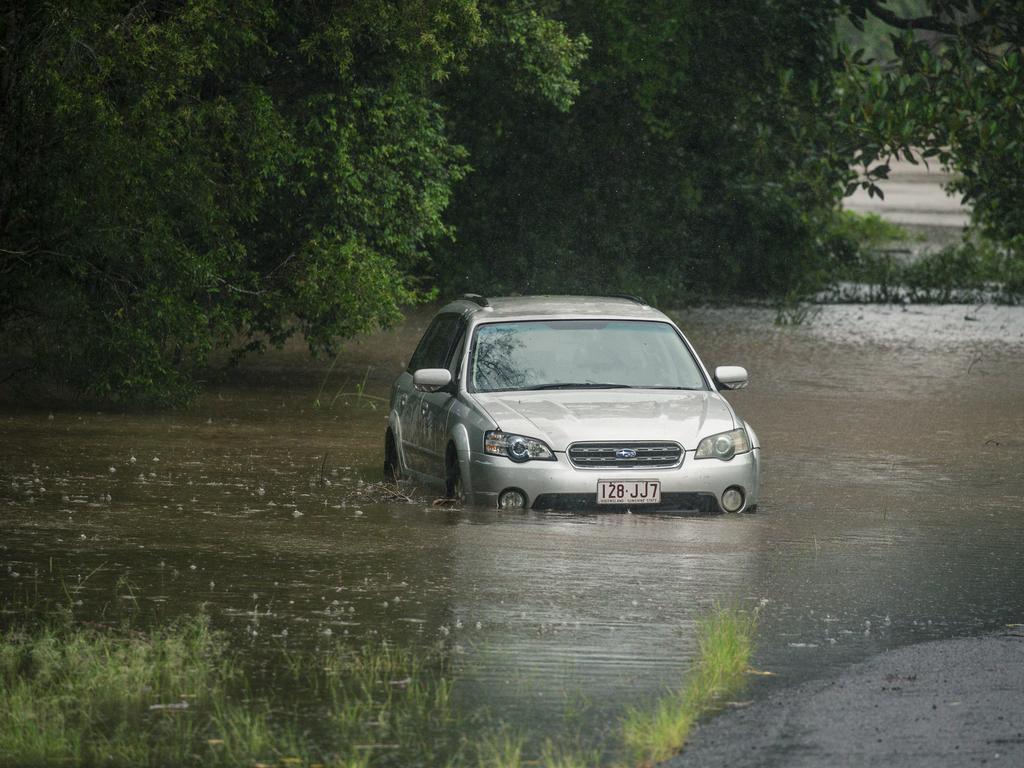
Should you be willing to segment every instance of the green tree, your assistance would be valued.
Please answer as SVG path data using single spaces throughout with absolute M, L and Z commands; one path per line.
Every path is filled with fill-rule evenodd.
M 397 318 L 399 305 L 424 297 L 424 286 L 410 276 L 425 269 L 428 245 L 452 235 L 443 217 L 453 186 L 467 171 L 466 151 L 450 139 L 444 109 L 434 95 L 441 82 L 466 68 L 471 52 L 487 44 L 528 71 L 520 86 L 560 105 L 572 96 L 574 59 L 550 44 L 560 27 L 535 15 L 532 28 L 518 28 L 520 17 L 470 0 L 352 0 L 329 2 L 254 0 L 82 0 L 73 3 L 15 0 L 0 19 L 0 352 L 21 361 L 27 371 L 95 398 L 174 402 L 189 397 L 212 348 L 225 344 L 240 353 L 302 333 L 314 351 L 331 351 L 341 340 Z

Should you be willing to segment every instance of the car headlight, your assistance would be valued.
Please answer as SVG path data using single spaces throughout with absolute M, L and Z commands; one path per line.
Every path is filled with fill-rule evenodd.
M 745 429 L 741 428 L 727 432 L 721 433 L 707 437 L 700 441 L 696 451 L 695 458 L 700 459 L 716 458 L 726 462 L 736 455 L 750 451 L 750 443 Z
M 506 433 L 499 431 L 489 431 L 485 433 L 484 446 L 484 452 L 492 455 L 505 456 L 515 462 L 520 463 L 532 460 L 542 460 L 551 461 L 555 460 L 554 452 L 543 441 L 521 435 Z

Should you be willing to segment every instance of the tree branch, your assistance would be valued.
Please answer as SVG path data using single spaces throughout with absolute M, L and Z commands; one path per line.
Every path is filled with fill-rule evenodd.
M 927 30 L 955 36 L 961 31 L 962 27 L 944 21 L 937 16 L 926 16 L 911 18 L 905 18 L 886 8 L 877 0 L 868 0 L 865 7 L 874 16 L 888 25 L 905 30 Z
M 6 376 L 2 379 L 0 379 L 0 385 L 5 384 L 20 375 L 34 370 L 34 366 L 22 366 L 14 369 Z
M 260 296 L 264 294 L 264 290 L 253 290 L 240 287 L 229 282 L 225 279 L 219 276 L 215 276 L 215 281 L 225 286 L 230 291 L 237 293 L 255 296 Z

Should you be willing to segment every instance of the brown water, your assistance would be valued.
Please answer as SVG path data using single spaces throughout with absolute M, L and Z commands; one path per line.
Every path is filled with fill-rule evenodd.
M 776 328 L 767 309 L 699 310 L 678 317 L 708 365 L 742 363 L 752 372 L 750 389 L 731 396 L 765 445 L 762 499 L 758 515 L 687 518 L 617 514 L 577 515 L 432 507 L 431 497 L 409 488 L 413 501 L 389 501 L 378 486 L 387 389 L 426 321 L 418 314 L 403 328 L 350 347 L 335 368 L 311 367 L 296 353 L 269 357 L 215 386 L 188 412 L 154 415 L 12 409 L 0 410 L 0 595 L 5 605 L 63 601 L 82 619 L 158 621 L 205 607 L 217 624 L 254 655 L 276 647 L 310 648 L 328 638 L 447 645 L 455 657 L 456 690 L 465 708 L 486 704 L 506 719 L 541 732 L 582 717 L 584 730 L 597 735 L 629 704 L 645 701 L 678 678 L 694 651 L 694 617 L 717 601 L 762 608 L 756 664 L 779 675 L 755 686 L 790 684 L 886 648 L 915 641 L 978 632 L 1024 618 L 1024 308 L 831 306 L 804 327 Z

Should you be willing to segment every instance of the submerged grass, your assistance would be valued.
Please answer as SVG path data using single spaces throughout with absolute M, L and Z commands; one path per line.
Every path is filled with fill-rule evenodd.
M 272 696 L 255 697 L 227 648 L 224 636 L 211 630 L 205 617 L 197 617 L 151 633 L 73 627 L 69 624 L 7 630 L 0 644 L 0 765 L 62 765 L 147 766 L 169 765 L 250 766 L 261 764 L 307 766 L 316 764 L 352 768 L 370 765 L 441 764 L 461 755 L 460 723 L 455 723 L 447 675 L 436 659 L 384 646 L 352 650 L 334 645 L 306 664 L 284 658 L 281 669 L 319 699 L 324 715 L 317 733 L 311 734 Z
M 451 672 L 445 655 L 381 645 L 353 649 L 337 644 L 310 654 L 290 654 L 284 651 L 266 690 L 254 690 L 238 657 L 230 653 L 225 638 L 201 615 L 146 634 L 129 629 L 83 628 L 69 622 L 14 627 L 0 636 L 0 764 L 43 766 L 92 765 L 114 766 L 319 766 L 338 768 L 417 765 L 476 766 L 480 768 L 516 768 L 537 764 L 553 768 L 581 768 L 602 764 L 602 751 L 578 739 L 549 741 L 528 753 L 527 738 L 490 719 L 459 714 L 453 704 Z M 661 759 L 678 752 L 694 719 L 718 705 L 741 686 L 751 649 L 754 616 L 739 611 L 719 609 L 700 620 L 698 660 L 684 684 L 647 710 L 630 710 L 622 729 L 625 753 L 633 765 Z M 275 691 L 297 687 L 309 695 L 305 713 L 297 712 L 295 702 L 276 699 Z
M 227 676 L 216 637 L 202 616 L 145 636 L 108 634 L 94 630 L 44 627 L 31 631 L 15 629 L 7 632 L 0 647 L 0 758 L 6 764 L 26 765 L 75 764 L 134 765 L 188 762 L 200 723 L 187 712 L 220 696 Z
M 717 709 L 744 686 L 753 644 L 753 634 L 756 627 L 756 615 L 735 609 L 718 607 L 698 621 L 698 653 L 695 665 L 679 688 L 668 693 L 648 708 L 629 710 L 623 724 L 623 738 L 626 754 L 632 763 L 647 765 L 668 759 L 681 750 L 691 726 L 701 715 Z

